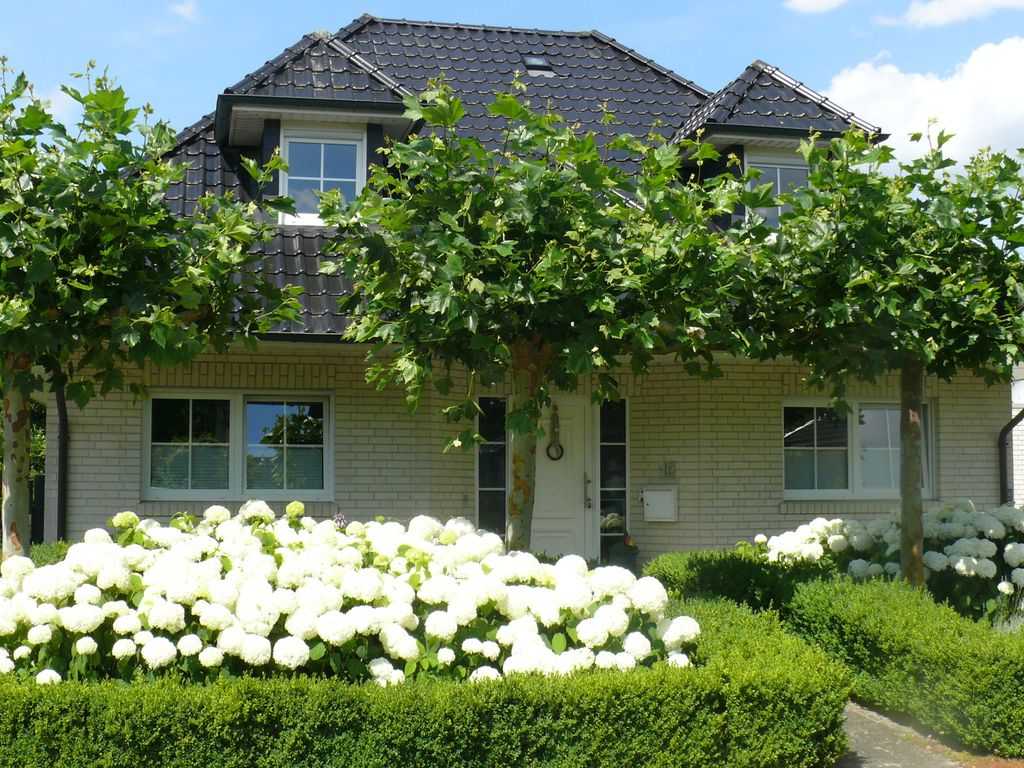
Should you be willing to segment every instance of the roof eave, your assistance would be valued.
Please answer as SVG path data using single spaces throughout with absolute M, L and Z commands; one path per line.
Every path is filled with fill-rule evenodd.
M 329 99 L 314 97 L 296 97 L 223 93 L 218 96 L 214 122 L 214 131 L 216 142 L 225 146 L 230 144 L 229 138 L 232 110 L 239 105 L 252 106 L 269 111 L 286 109 L 308 111 L 312 114 L 328 112 L 341 113 L 348 112 L 377 113 L 389 115 L 402 115 L 406 108 L 404 104 L 396 102 L 378 102 L 366 100 L 340 99 Z

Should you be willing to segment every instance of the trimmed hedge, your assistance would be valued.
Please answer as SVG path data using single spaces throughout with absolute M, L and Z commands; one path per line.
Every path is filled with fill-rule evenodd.
M 784 612 L 792 597 L 796 586 L 806 581 L 825 577 L 834 574 L 834 565 L 818 562 L 774 563 L 765 561 L 763 556 L 750 551 L 735 549 L 731 550 L 701 550 L 663 554 L 648 562 L 644 569 L 645 574 L 658 578 L 671 593 L 684 596 L 723 597 L 759 610 L 773 608 Z
M 739 768 L 829 765 L 845 748 L 842 717 L 850 682 L 841 666 L 782 631 L 775 616 L 759 616 L 725 603 L 689 602 L 681 607 L 704 626 L 696 668 L 661 668 L 630 673 L 590 673 L 561 678 L 516 677 L 497 683 L 469 684 L 423 680 L 387 689 L 309 678 L 223 681 L 207 687 L 170 681 L 47 685 L 4 680 L 0 685 L 0 766 L 201 766 L 567 766 L 734 766 Z
M 797 631 L 853 670 L 856 697 L 885 709 L 908 714 L 927 726 L 955 737 L 969 747 L 1012 757 L 1024 756 L 1024 639 L 1018 634 L 1003 633 L 961 617 L 954 609 L 936 603 L 929 594 L 902 582 L 854 582 L 845 578 L 827 582 L 811 582 L 798 587 L 791 603 L 787 622 Z
M 29 555 L 36 567 L 54 564 L 63 560 L 72 543 L 62 540 L 58 540 L 53 542 L 46 542 L 35 544 L 30 547 Z

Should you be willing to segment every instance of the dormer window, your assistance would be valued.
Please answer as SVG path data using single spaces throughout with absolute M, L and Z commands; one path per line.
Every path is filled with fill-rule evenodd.
M 766 156 L 762 157 L 748 153 L 747 160 L 748 167 L 761 171 L 760 179 L 753 183 L 758 186 L 769 183 L 773 185 L 773 195 L 790 192 L 801 187 L 807 187 L 808 173 L 807 166 L 796 157 L 785 155 L 777 157 Z M 768 226 L 777 226 L 782 213 L 790 209 L 789 205 L 758 208 L 757 213 L 763 216 Z
M 291 129 L 285 128 L 282 137 L 282 154 L 289 172 L 282 174 L 281 194 L 293 198 L 297 214 L 284 217 L 283 223 L 317 225 L 322 223 L 319 213 L 319 193 L 337 189 L 345 200 L 351 200 L 362 190 L 366 177 L 365 133 L 358 131 Z

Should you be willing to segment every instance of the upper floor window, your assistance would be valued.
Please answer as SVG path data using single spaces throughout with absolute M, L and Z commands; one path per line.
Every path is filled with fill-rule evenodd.
M 760 185 L 770 183 L 773 187 L 773 195 L 777 196 L 783 193 L 787 193 L 807 185 L 808 175 L 807 166 L 798 163 L 778 164 L 771 164 L 759 162 L 751 162 L 750 167 L 760 171 L 761 175 L 755 184 Z M 790 210 L 791 206 L 785 205 L 760 208 L 756 209 L 769 226 L 777 226 L 782 213 Z
M 319 204 L 320 193 L 338 189 L 345 200 L 351 200 L 362 190 L 366 177 L 365 134 L 357 131 L 325 131 L 285 129 L 282 138 L 282 155 L 289 172 L 282 174 L 282 194 L 295 200 L 296 215 L 284 216 L 284 223 L 320 225 Z

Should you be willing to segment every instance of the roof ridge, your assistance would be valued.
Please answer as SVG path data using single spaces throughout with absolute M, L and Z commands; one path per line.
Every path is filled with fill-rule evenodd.
M 870 134 L 881 134 L 881 128 L 858 117 L 855 113 L 840 106 L 828 98 L 786 74 L 777 67 L 757 59 L 751 66 L 760 69 L 764 74 L 793 89 L 819 106 L 835 113 L 842 119 L 851 123 Z
M 429 20 L 414 20 L 402 18 L 386 18 L 371 16 L 362 26 L 372 20 L 381 23 L 398 23 L 419 26 L 427 26 L 469 30 L 490 31 L 529 32 L 533 33 L 581 37 L 592 35 L 592 30 L 580 31 L 545 29 L 509 26 L 470 24 L 458 22 L 440 22 Z
M 173 149 L 169 150 L 168 154 L 175 151 L 185 144 L 198 136 L 213 125 L 215 118 L 215 112 L 210 112 L 175 134 L 175 145 Z
M 365 12 L 348 24 L 343 26 L 335 33 L 334 37 L 342 37 L 346 38 L 350 35 L 358 31 L 372 21 L 380 21 L 377 17 L 367 12 Z
M 364 71 L 370 76 L 398 95 L 404 97 L 412 94 L 410 90 L 389 75 L 379 66 L 369 61 L 359 52 L 335 36 L 323 43 L 333 48 L 350 62 Z
M 708 98 L 713 95 L 694 82 L 669 69 L 609 36 L 595 29 L 591 29 L 586 34 L 614 47 L 629 56 L 643 63 L 659 73 L 684 85 L 703 97 Z

